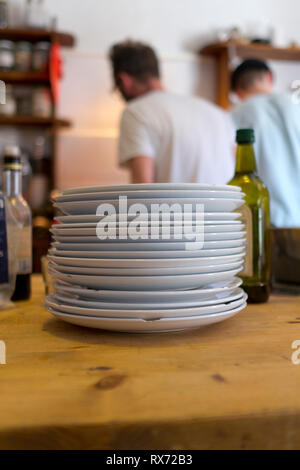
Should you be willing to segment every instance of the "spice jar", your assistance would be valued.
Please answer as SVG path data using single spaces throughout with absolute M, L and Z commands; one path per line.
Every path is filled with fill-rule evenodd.
M 17 107 L 17 111 L 19 115 L 24 116 L 28 116 L 32 115 L 32 99 L 33 91 L 31 88 L 25 87 L 19 87 L 16 91 Z
M 0 40 L 0 70 L 5 71 L 13 70 L 15 58 L 14 57 L 14 44 L 12 41 L 6 40 Z
M 48 42 L 42 41 L 44 42 L 38 42 L 34 47 L 32 61 L 32 66 L 33 70 L 38 71 L 46 71 L 48 67 L 49 61 L 49 57 L 50 43 Z
M 16 114 L 17 107 L 16 100 L 14 95 L 13 88 L 11 85 L 7 85 L 6 88 L 6 100 L 5 104 L 0 104 L 0 114 L 3 115 L 8 116 L 12 116 Z
M 30 43 L 26 41 L 21 41 L 16 44 L 15 55 L 15 66 L 16 70 L 25 71 L 26 71 L 30 70 L 31 66 L 32 56 L 32 47 Z
M 8 5 L 6 0 L 0 0 L 0 28 L 7 28 L 9 24 L 8 17 Z
M 36 89 L 35 89 L 33 97 L 33 115 L 36 116 L 44 118 L 48 118 L 52 116 L 52 104 L 51 95 L 49 89 L 45 87 L 40 87 Z

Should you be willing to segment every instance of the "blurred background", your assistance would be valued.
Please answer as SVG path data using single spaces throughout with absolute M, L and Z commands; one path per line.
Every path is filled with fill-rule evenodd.
M 74 35 L 76 42 L 72 48 L 62 48 L 63 70 L 58 115 L 72 119 L 72 128 L 60 130 L 57 145 L 55 184 L 57 189 L 80 185 L 120 183 L 127 181 L 127 173 L 117 168 L 117 144 L 119 119 L 123 104 L 117 95 L 112 92 L 112 84 L 107 52 L 112 43 L 129 38 L 142 40 L 153 45 L 161 59 L 164 83 L 170 91 L 186 94 L 196 94 L 215 101 L 217 81 L 216 62 L 213 57 L 198 55 L 200 48 L 222 37 L 223 31 L 236 27 L 244 34 L 250 36 L 261 34 L 273 38 L 279 47 L 288 47 L 293 43 L 300 43 L 300 3 L 296 0 L 253 0 L 249 2 L 234 0 L 212 0 L 208 2 L 204 0 L 84 0 L 45 0 L 44 5 L 56 28 Z M 292 81 L 300 77 L 300 61 L 270 61 L 276 73 L 276 89 L 283 91 L 289 88 Z M 23 25 L 25 0 L 10 0 L 11 25 L 15 27 Z M 81 164 L 84 155 L 85 166 Z
M 276 91 L 288 91 L 293 81 L 300 80 L 300 30 L 299 26 L 300 4 L 298 0 L 253 0 L 249 2 L 230 0 L 105 0 L 0 0 L 0 9 L 5 4 L 8 9 L 8 18 L 0 26 L 0 78 L 7 84 L 7 103 L 1 107 L 0 124 L 0 154 L 7 144 L 17 144 L 23 153 L 24 193 L 33 209 L 34 229 L 46 228 L 52 216 L 49 196 L 52 190 L 78 186 L 125 183 L 129 181 L 128 173 L 117 166 L 119 120 L 124 104 L 113 88 L 107 53 L 112 44 L 130 38 L 150 43 L 155 49 L 162 63 L 163 80 L 167 89 L 177 93 L 199 95 L 228 109 L 231 99 L 227 84 L 230 71 L 244 57 L 259 57 L 268 60 L 275 72 Z M 37 258 L 47 249 L 47 241 L 43 241 L 40 252 L 36 244 Z M 259 54 L 250 47 L 261 47 Z M 39 243 L 36 235 L 34 243 Z

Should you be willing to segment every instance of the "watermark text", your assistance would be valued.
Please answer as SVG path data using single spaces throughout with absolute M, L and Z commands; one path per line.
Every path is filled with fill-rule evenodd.
M 6 365 L 6 345 L 4 341 L 0 341 L 0 365 Z
M 96 233 L 98 240 L 131 240 L 135 241 L 140 240 L 158 240 L 165 241 L 172 240 L 184 242 L 186 250 L 199 250 L 203 249 L 204 243 L 204 204 L 183 204 L 177 203 L 171 204 L 163 203 L 146 205 L 142 203 L 135 203 L 128 206 L 127 196 L 120 196 L 117 204 L 103 203 L 98 206 L 96 215 L 102 218 L 97 224 Z
M 292 349 L 296 351 L 292 354 L 292 358 L 291 359 L 293 364 L 296 365 L 300 365 L 300 340 L 299 340 L 292 342 Z
M 299 105 L 300 103 L 300 80 L 294 80 L 292 83 L 291 87 L 293 91 L 292 96 L 292 102 L 295 104 Z

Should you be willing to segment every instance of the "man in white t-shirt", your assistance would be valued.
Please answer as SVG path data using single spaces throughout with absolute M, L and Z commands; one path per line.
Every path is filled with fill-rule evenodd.
M 158 59 L 150 46 L 137 42 L 127 41 L 111 47 L 110 58 L 112 63 L 115 85 L 128 103 L 122 115 L 120 128 L 119 157 L 120 164 L 128 166 L 131 172 L 133 183 L 173 182 L 194 183 L 225 184 L 232 178 L 234 171 L 234 130 L 230 117 L 216 106 L 196 97 L 181 96 L 165 91 L 160 78 Z

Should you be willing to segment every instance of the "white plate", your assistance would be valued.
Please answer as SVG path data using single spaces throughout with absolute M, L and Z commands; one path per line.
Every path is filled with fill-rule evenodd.
M 66 274 L 55 272 L 54 278 L 73 284 L 89 287 L 96 289 L 133 290 L 151 290 L 155 291 L 171 289 L 175 290 L 184 289 L 190 289 L 203 287 L 214 282 L 224 281 L 229 280 L 236 276 L 243 269 L 241 268 L 233 270 L 218 273 L 190 275 L 156 276 L 104 276 L 80 275 Z
M 81 215 L 75 216 L 68 215 L 66 216 L 59 216 L 55 217 L 55 220 L 60 223 L 67 224 L 75 224 L 92 223 L 96 224 L 104 217 L 93 215 Z M 228 223 L 228 221 L 236 221 L 240 223 L 237 219 L 241 218 L 242 214 L 235 212 L 229 212 L 213 213 L 205 212 L 204 217 L 205 222 L 210 223 Z M 139 215 L 139 220 L 148 223 L 148 217 L 143 214 Z M 117 213 L 116 218 L 112 217 L 105 216 L 105 220 L 117 220 L 119 223 L 119 216 Z M 127 217 L 129 221 L 135 219 L 137 215 L 128 215 Z M 192 215 L 192 220 L 195 220 L 195 213 L 189 214 L 187 212 L 187 216 Z
M 80 224 L 76 227 L 70 224 L 64 225 L 53 225 L 51 230 L 53 234 L 60 236 L 60 235 L 67 236 L 88 236 L 96 234 L 97 224 L 86 224 L 86 226 L 80 225 Z M 240 232 L 245 228 L 245 224 L 239 223 L 236 225 L 231 224 L 223 225 L 207 225 L 201 226 L 205 234 L 206 233 L 217 233 Z M 151 227 L 159 228 L 159 234 L 161 235 L 163 227 L 168 228 L 169 226 L 168 224 L 161 225 L 153 224 L 153 226 L 145 226 L 141 225 L 138 229 L 139 233 L 143 235 L 150 233 Z M 175 226 L 177 230 L 181 229 L 184 234 L 184 229 L 189 231 L 189 233 L 194 233 L 196 226 L 191 224 L 185 226 L 181 224 L 170 225 L 170 232 L 173 235 Z M 116 235 L 120 235 L 119 234 L 120 227 L 125 227 L 129 228 L 127 224 L 117 224 L 113 226 L 116 230 Z
M 236 231 L 241 230 L 246 226 L 240 221 L 204 221 L 203 223 L 205 231 L 221 231 L 221 227 L 226 231 Z M 80 229 L 96 229 L 97 225 L 101 220 L 100 218 L 97 222 L 91 223 L 63 223 L 53 224 L 52 227 L 59 230 Z M 143 221 L 137 223 L 142 228 L 147 228 L 152 226 L 161 228 L 166 226 L 175 227 L 184 227 L 183 221 L 177 221 L 171 220 L 171 222 L 165 221 L 155 221 L 151 222 Z M 131 225 L 131 221 L 125 222 L 113 221 L 111 218 L 109 221 L 105 220 L 105 225 L 112 222 L 116 224 L 116 228 L 118 229 L 121 227 L 127 227 Z M 188 222 L 190 227 L 195 227 L 195 221 Z
M 136 191 L 130 191 L 104 192 L 92 192 L 76 194 L 62 195 L 53 198 L 54 201 L 58 203 L 64 202 L 87 201 L 95 200 L 99 201 L 114 200 L 120 197 L 127 197 L 129 202 L 134 199 L 140 200 L 156 198 L 173 198 L 185 200 L 185 199 L 194 198 L 200 199 L 211 198 L 243 199 L 245 195 L 244 193 L 236 191 L 216 191 L 212 190 L 192 191 L 194 190 L 176 191 L 172 190 Z
M 202 266 L 162 268 L 108 268 L 84 267 L 66 266 L 49 262 L 49 269 L 52 269 L 61 273 L 94 275 L 111 276 L 144 276 L 179 275 L 213 273 L 223 272 L 229 270 L 237 269 L 243 266 L 244 262 L 240 261 L 234 263 L 224 264 L 217 266 Z
M 88 258 L 114 260 L 129 260 L 136 259 L 140 260 L 157 259 L 166 261 L 168 259 L 176 259 L 180 260 L 194 258 L 221 258 L 224 256 L 240 255 L 244 257 L 245 247 L 243 246 L 235 248 L 213 249 L 204 249 L 200 251 L 189 251 L 185 250 L 181 251 L 175 251 L 171 253 L 167 251 L 93 251 L 83 250 L 79 251 L 70 249 L 64 250 L 63 245 L 54 243 L 54 248 L 50 248 L 49 254 L 59 257 L 74 258 L 81 258 L 86 259 Z
M 79 236 L 70 236 L 57 234 L 55 231 L 54 237 L 57 242 L 66 243 L 86 243 L 90 244 L 92 243 L 97 244 L 97 243 L 106 245 L 107 244 L 111 244 L 120 243 L 125 244 L 148 243 L 183 243 L 195 241 L 195 234 L 190 234 L 186 235 L 182 234 L 179 238 L 175 240 L 175 235 L 171 234 L 165 241 L 161 236 L 158 240 L 153 240 L 147 236 L 147 237 L 134 240 L 128 237 L 127 239 L 123 240 L 119 238 L 111 238 L 100 240 L 93 230 L 93 235 Z M 239 236 L 242 238 L 245 234 Z M 53 229 L 49 230 L 53 233 Z M 210 236 L 210 234 L 207 235 Z
M 96 235 L 94 230 L 92 230 L 90 235 L 82 236 L 74 236 L 60 235 L 59 232 L 52 229 L 51 231 L 54 235 L 56 241 L 64 243 L 98 243 L 106 245 L 106 244 L 119 243 L 126 243 L 130 244 L 143 243 L 143 244 L 149 242 L 150 244 L 157 243 L 181 243 L 196 242 L 196 234 L 182 235 L 180 238 L 176 239 L 174 234 L 171 234 L 168 239 L 164 240 L 161 236 L 159 240 L 145 239 L 140 238 L 136 240 L 129 238 L 125 240 L 121 240 L 118 238 L 109 238 L 104 240 L 100 240 Z M 241 232 L 236 232 L 214 233 L 204 233 L 204 242 L 215 241 L 238 240 L 244 239 L 246 232 L 245 231 Z
M 197 317 L 192 317 L 173 319 L 165 319 L 153 321 L 148 321 L 137 319 L 125 319 L 109 318 L 91 317 L 67 314 L 56 311 L 47 306 L 47 310 L 56 317 L 65 322 L 80 326 L 105 330 L 133 333 L 143 333 L 166 332 L 177 331 L 189 329 L 196 329 L 213 324 L 222 322 L 234 316 L 248 306 L 244 302 L 239 308 L 223 313 Z
M 199 253 L 202 251 L 196 249 L 198 245 L 194 245 L 195 249 L 187 250 L 187 244 L 182 242 L 163 242 L 143 243 L 139 242 L 135 243 L 100 243 L 98 240 L 98 243 L 86 243 L 54 242 L 52 246 L 59 250 L 86 251 L 123 251 L 127 252 L 132 251 L 169 251 L 169 258 L 170 257 L 174 257 L 174 253 L 170 253 L 174 251 L 187 251 L 187 253 Z M 204 243 L 202 250 L 245 247 L 246 243 L 244 238 L 240 240 L 214 241 L 211 241 Z
M 241 188 L 236 186 L 224 185 L 198 184 L 199 183 L 157 183 L 153 184 L 129 184 L 123 185 L 101 186 L 93 186 L 74 188 L 67 189 L 60 192 L 60 194 L 64 195 L 71 194 L 77 194 L 95 192 L 106 192 L 135 191 L 153 191 L 162 190 L 185 191 L 191 190 L 198 191 L 202 190 L 237 191 L 241 192 Z
M 61 292 L 64 292 L 68 295 L 75 295 L 90 301 L 97 301 L 137 303 L 158 303 L 162 305 L 173 302 L 182 303 L 209 301 L 217 302 L 218 298 L 225 302 L 228 297 L 234 293 L 236 289 L 241 287 L 243 281 L 237 277 L 228 281 L 224 281 L 217 283 L 210 284 L 205 288 L 180 291 L 129 291 L 107 290 L 96 290 L 72 285 L 62 282 L 57 282 L 54 287 Z
M 63 302 L 59 301 L 58 297 L 54 294 L 46 297 L 45 302 L 48 307 L 60 312 L 92 317 L 123 318 L 136 318 L 146 320 L 158 320 L 166 318 L 181 318 L 214 314 L 221 313 L 235 309 L 239 307 L 247 301 L 247 295 L 242 295 L 238 300 L 222 304 L 210 306 L 187 308 L 163 309 L 159 308 L 154 310 L 140 310 L 136 309 L 132 310 L 126 310 L 122 308 L 115 309 L 92 308 L 69 305 Z
M 103 302 L 87 300 L 83 298 L 69 294 L 67 294 L 63 291 L 57 290 L 51 297 L 54 302 L 61 304 L 93 309 L 122 310 L 145 311 L 153 311 L 153 310 L 165 312 L 165 310 L 176 309 L 184 309 L 200 307 L 216 306 L 221 304 L 226 305 L 230 302 L 234 302 L 243 298 L 246 295 L 242 289 L 238 288 L 229 296 L 225 298 L 217 298 L 217 295 L 213 300 L 207 301 L 198 301 L 163 303 L 155 303 L 145 302 L 141 303 L 109 302 Z M 145 318 L 142 315 L 141 318 Z
M 84 258 L 76 258 L 51 255 L 48 256 L 49 260 L 57 264 L 65 266 L 102 268 L 176 268 L 180 267 L 217 266 L 229 263 L 242 262 L 246 253 L 236 255 L 220 257 L 196 258 L 183 258 L 159 259 L 155 258 L 151 259 L 118 259 Z
M 220 199 L 214 198 L 200 199 L 182 199 L 154 198 L 152 199 L 142 199 L 143 206 L 151 213 L 151 205 L 161 205 L 166 204 L 171 207 L 175 204 L 180 204 L 183 211 L 183 204 L 191 204 L 191 209 L 195 210 L 197 205 L 203 205 L 205 212 L 230 212 L 235 210 L 244 205 L 244 201 L 241 199 Z M 53 205 L 58 208 L 66 214 L 73 215 L 96 215 L 98 207 L 101 205 L 101 201 L 97 200 L 92 200 L 88 201 L 62 202 L 57 202 Z M 121 208 L 121 213 L 127 214 L 127 210 L 135 204 L 141 204 L 141 200 L 137 199 L 131 199 L 128 203 L 126 207 L 124 206 L 119 207 L 119 200 L 109 200 L 105 201 L 105 204 L 109 204 L 114 207 L 114 208 L 118 214 Z

